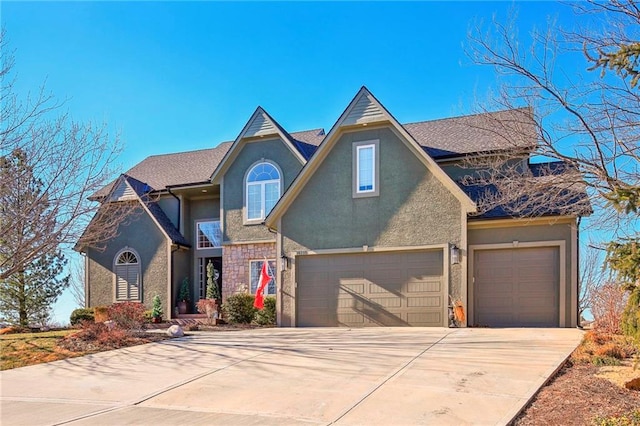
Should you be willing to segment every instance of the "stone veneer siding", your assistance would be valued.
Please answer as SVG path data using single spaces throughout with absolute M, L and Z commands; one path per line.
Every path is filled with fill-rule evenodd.
M 276 246 L 275 242 L 269 242 L 267 243 L 257 243 L 226 245 L 223 248 L 222 286 L 223 300 L 228 296 L 239 292 L 248 291 L 250 284 L 250 260 L 261 260 L 265 258 L 274 260 L 276 257 Z

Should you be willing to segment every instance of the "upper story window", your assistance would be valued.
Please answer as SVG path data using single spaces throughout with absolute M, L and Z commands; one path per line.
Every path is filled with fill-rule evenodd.
M 247 174 L 246 181 L 246 218 L 248 221 L 259 220 L 263 220 L 274 207 L 280 196 L 280 186 L 281 178 L 280 173 L 276 167 L 272 164 L 267 162 L 262 162 L 253 166 Z
M 353 143 L 353 197 L 359 197 L 374 196 L 379 195 L 378 182 L 379 184 L 378 155 L 379 141 L 366 141 Z
M 220 248 L 222 245 L 222 233 L 220 225 L 220 221 L 208 220 L 210 221 L 202 221 L 196 222 L 197 249 Z
M 141 300 L 141 269 L 138 255 L 131 249 L 125 248 L 116 255 L 114 264 L 115 282 L 115 295 L 116 301 L 137 301 Z

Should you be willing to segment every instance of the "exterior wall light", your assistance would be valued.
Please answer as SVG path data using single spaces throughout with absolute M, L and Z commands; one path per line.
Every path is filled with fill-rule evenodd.
M 450 261 L 451 265 L 455 265 L 460 263 L 460 250 L 456 245 L 452 245 L 450 248 Z
M 281 271 L 284 271 L 288 269 L 289 265 L 289 259 L 287 256 L 283 254 L 281 257 L 281 262 L 280 267 Z

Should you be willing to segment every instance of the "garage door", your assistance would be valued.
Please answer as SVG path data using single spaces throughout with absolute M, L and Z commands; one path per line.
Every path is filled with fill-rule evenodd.
M 444 326 L 445 288 L 443 277 L 443 250 L 413 252 L 387 252 L 352 254 L 296 256 L 297 293 L 297 326 L 344 326 L 353 327 L 376 326 Z
M 482 326 L 515 327 L 522 326 L 555 327 L 559 326 L 559 248 L 549 247 L 530 248 L 495 250 L 475 250 L 474 255 L 474 324 Z

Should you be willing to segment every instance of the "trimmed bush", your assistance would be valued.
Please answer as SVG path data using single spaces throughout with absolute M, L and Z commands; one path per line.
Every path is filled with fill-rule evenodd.
M 120 303 L 116 303 L 108 307 L 108 313 L 109 319 L 114 321 L 118 327 L 127 330 L 142 328 L 144 321 L 144 315 L 145 309 L 143 304 L 138 302 L 124 302 Z
M 73 326 L 81 324 L 81 322 L 85 321 L 92 322 L 94 321 L 94 312 L 92 308 L 78 308 L 71 312 L 70 319 L 70 324 Z
M 254 296 L 246 293 L 239 293 L 230 296 L 227 298 L 222 307 L 226 319 L 229 323 L 236 324 L 250 324 L 253 320 L 257 309 L 253 306 L 254 300 Z
M 257 310 L 254 317 L 254 323 L 264 326 L 271 326 L 276 324 L 276 298 L 273 296 L 267 296 L 264 300 L 264 308 L 261 310 Z

